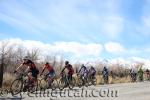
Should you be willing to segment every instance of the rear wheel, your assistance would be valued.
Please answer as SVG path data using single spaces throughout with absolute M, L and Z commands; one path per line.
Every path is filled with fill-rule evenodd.
M 108 84 L 108 76 L 104 76 L 104 84 Z
M 69 89 L 73 89 L 75 87 L 76 81 L 74 77 L 71 77 L 73 78 L 69 80 Z
M 66 84 L 66 80 L 63 78 L 62 77 L 59 81 L 59 89 L 62 90 L 65 88 Z
M 32 93 L 38 90 L 38 80 L 32 80 L 34 81 L 30 84 L 28 84 L 28 92 L 31 92 Z

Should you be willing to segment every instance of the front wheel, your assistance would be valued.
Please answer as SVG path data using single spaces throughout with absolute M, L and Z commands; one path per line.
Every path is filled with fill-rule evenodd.
M 79 77 L 77 81 L 77 85 L 80 89 L 83 85 L 83 80 L 80 78 Z
M 54 90 L 58 87 L 58 83 L 56 79 L 53 79 L 51 83 L 51 89 Z
M 22 92 L 23 85 L 23 81 L 19 79 L 17 79 L 13 81 L 10 88 L 10 91 L 12 95 L 16 95 Z
M 91 80 L 92 85 L 96 86 L 97 85 L 97 81 L 96 77 L 93 77 Z
M 104 84 L 108 84 L 108 76 L 104 76 Z

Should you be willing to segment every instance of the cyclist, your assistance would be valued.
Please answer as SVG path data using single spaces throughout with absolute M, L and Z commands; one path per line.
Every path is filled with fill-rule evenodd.
M 141 67 L 140 67 L 138 71 L 139 81 L 143 81 L 143 73 L 144 73 Z
M 147 76 L 147 80 L 150 80 L 150 70 L 148 69 L 145 71 Z
M 66 68 L 68 71 L 67 76 L 69 80 L 72 80 L 72 76 L 74 73 L 74 69 L 73 69 L 71 64 L 69 64 L 69 61 L 65 61 L 65 66 L 61 72 L 62 75 Z
M 94 78 L 96 74 L 96 71 L 94 67 L 92 65 L 90 69 L 89 68 L 89 73 L 88 73 L 90 77 Z
M 88 72 L 87 68 L 83 63 L 82 65 L 78 73 L 78 74 L 84 78 L 86 78 L 88 74 Z
M 25 72 L 29 73 L 28 74 L 28 82 L 27 86 L 25 86 L 24 90 L 25 88 L 25 91 L 28 85 L 33 83 L 37 80 L 37 76 L 39 73 L 39 71 L 34 63 L 35 62 L 33 62 L 29 59 L 30 58 L 26 56 L 26 57 L 23 58 L 23 61 L 20 65 L 14 72 L 15 74 L 18 70 L 19 69 L 23 66 L 25 65 L 27 67 Z
M 46 74 L 46 80 L 48 77 L 51 81 L 55 76 L 55 72 L 52 66 L 47 62 L 46 62 L 43 67 L 42 71 L 40 75 L 41 76 L 45 70 L 46 68 L 48 70 L 48 74 Z
M 107 84 L 108 82 L 108 77 L 109 73 L 108 69 L 104 66 L 103 70 L 102 71 L 103 78 L 106 82 Z
M 136 81 L 137 74 L 135 70 L 132 68 L 131 67 L 130 72 L 131 81 L 134 82 Z
M 88 74 L 88 69 L 87 68 L 83 63 L 78 73 L 76 74 L 79 75 L 80 75 L 80 77 L 83 82 L 84 85 L 86 83 L 86 81 Z

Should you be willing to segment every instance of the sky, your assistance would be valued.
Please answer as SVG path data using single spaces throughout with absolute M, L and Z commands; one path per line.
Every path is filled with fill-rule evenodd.
M 40 48 L 44 54 L 54 53 L 63 54 L 67 59 L 76 61 L 81 60 L 88 60 L 111 59 L 135 59 L 149 61 L 150 57 L 150 40 L 150 0 L 41 0 L 0 0 L 0 41 L 7 40 L 11 41 L 12 43 L 16 43 L 22 45 L 30 50 L 30 49 L 35 48 Z

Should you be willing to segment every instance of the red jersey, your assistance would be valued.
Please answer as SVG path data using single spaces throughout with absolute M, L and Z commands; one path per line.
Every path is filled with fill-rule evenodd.
M 68 72 L 69 70 L 68 74 L 73 75 L 74 73 L 74 68 L 73 70 L 72 65 L 69 64 L 64 67 L 67 68 Z
M 53 67 L 48 64 L 45 64 L 44 67 L 44 69 L 46 69 L 50 72 L 54 72 L 54 71 Z

